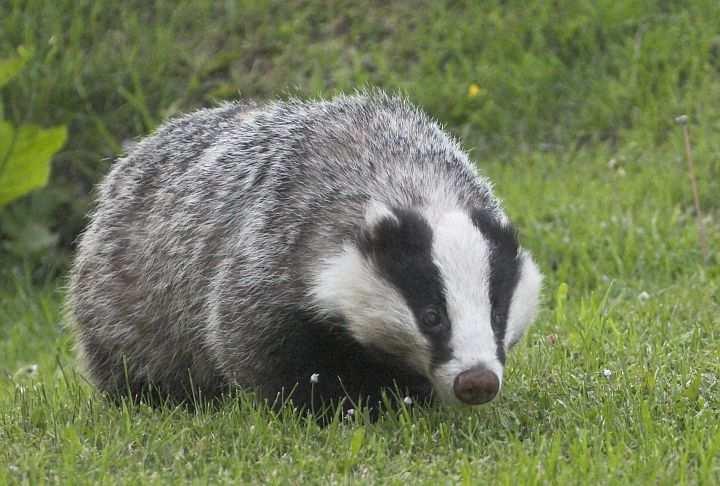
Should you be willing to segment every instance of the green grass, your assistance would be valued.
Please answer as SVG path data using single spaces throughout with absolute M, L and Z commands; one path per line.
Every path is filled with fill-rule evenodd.
M 35 59 L 3 95 L 6 116 L 14 121 L 70 125 L 70 142 L 56 160 L 52 185 L 0 212 L 0 246 L 8 226 L 32 219 L 61 234 L 61 246 L 39 255 L 0 255 L 0 483 L 217 483 L 262 482 L 480 483 L 717 484 L 720 480 L 720 142 L 720 11 L 713 1 L 561 1 L 556 12 L 545 3 L 495 2 L 427 4 L 425 8 L 326 3 L 228 2 L 221 8 L 208 1 L 159 2 L 151 9 L 109 1 L 9 1 L 0 6 L 0 53 L 20 44 L 35 46 Z M 245 396 L 215 410 L 153 409 L 140 405 L 115 406 L 98 397 L 77 373 L 70 337 L 61 325 L 62 279 L 54 277 L 64 266 L 66 249 L 80 227 L 90 188 L 124 140 L 147 132 L 168 115 L 240 93 L 257 97 L 329 94 L 366 83 L 400 89 L 459 134 L 497 190 L 546 275 L 544 305 L 537 324 L 509 356 L 505 384 L 500 399 L 474 410 L 411 408 L 385 414 L 374 424 L 359 416 L 322 428 L 288 410 L 279 415 L 253 406 Z M 671 122 L 679 113 L 688 113 L 712 256 L 702 263 L 679 129 Z M 472 82 L 481 88 L 476 97 L 466 94 Z

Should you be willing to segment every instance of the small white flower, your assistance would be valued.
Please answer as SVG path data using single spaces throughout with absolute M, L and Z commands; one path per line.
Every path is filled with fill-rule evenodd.
M 36 376 L 38 372 L 38 364 L 33 364 L 22 367 L 15 372 L 14 377 L 16 379 L 28 378 L 32 378 Z
M 611 370 L 609 369 L 603 369 L 602 373 L 605 378 L 611 378 L 612 374 L 613 374 Z
M 650 297 L 649 293 L 645 291 L 643 291 L 638 295 L 638 299 L 642 302 L 643 302 L 647 301 Z
M 405 404 L 405 405 L 409 406 L 413 404 L 413 401 L 411 397 L 410 396 L 406 396 L 403 401 Z
M 348 419 L 352 417 L 353 417 L 354 413 L 355 412 L 353 408 L 351 408 L 347 410 L 345 415 Z
M 313 384 L 317 384 L 319 381 L 319 373 L 313 373 L 310 377 L 310 382 Z

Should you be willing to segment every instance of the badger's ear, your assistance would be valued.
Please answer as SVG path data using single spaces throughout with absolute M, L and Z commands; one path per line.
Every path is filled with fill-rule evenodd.
M 357 244 L 362 253 L 367 254 L 372 253 L 382 246 L 388 236 L 395 233 L 395 229 L 400 225 L 399 220 L 397 216 L 390 207 L 376 200 L 369 200 L 365 208 L 364 220 L 359 229 L 357 236 Z
M 521 261 L 520 274 L 510 305 L 505 336 L 505 346 L 508 350 L 519 341 L 527 329 L 534 321 L 537 313 L 542 287 L 543 276 L 529 253 L 523 250 L 520 255 Z
M 366 205 L 364 218 L 365 220 L 365 229 L 371 231 L 384 220 L 388 219 L 396 223 L 398 222 L 397 217 L 389 207 L 379 201 L 371 199 Z

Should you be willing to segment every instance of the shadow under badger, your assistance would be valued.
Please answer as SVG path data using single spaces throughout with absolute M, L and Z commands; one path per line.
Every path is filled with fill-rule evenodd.
M 519 339 L 535 315 L 542 277 L 528 253 L 521 246 L 488 181 L 477 175 L 465 152 L 434 122 L 403 99 L 376 92 L 312 102 L 236 103 L 195 112 L 167 123 L 117 161 L 99 189 L 96 209 L 80 242 L 70 281 L 68 312 L 91 381 L 115 397 L 151 389 L 173 400 L 187 400 L 195 392 L 211 398 L 238 386 L 272 402 L 289 395 L 297 406 L 347 399 L 375 403 L 383 390 L 396 391 L 422 401 L 432 396 L 446 403 L 480 404 L 491 400 L 501 387 L 506 351 Z

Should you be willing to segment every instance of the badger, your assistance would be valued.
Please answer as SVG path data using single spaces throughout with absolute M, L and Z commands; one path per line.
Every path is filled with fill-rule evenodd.
M 113 397 L 134 396 L 149 388 L 170 399 L 184 401 L 196 395 L 219 397 L 233 389 L 248 390 L 267 402 L 286 400 L 305 408 L 313 401 L 328 403 L 375 403 L 386 391 L 420 401 L 475 405 L 493 400 L 501 387 L 506 354 L 535 318 L 543 278 L 529 253 L 519 245 L 516 233 L 487 179 L 479 175 L 461 146 L 432 119 L 401 96 L 368 90 L 330 99 L 227 103 L 170 120 L 117 161 L 99 187 L 90 223 L 80 238 L 68 288 L 67 310 L 86 371 L 94 385 Z

